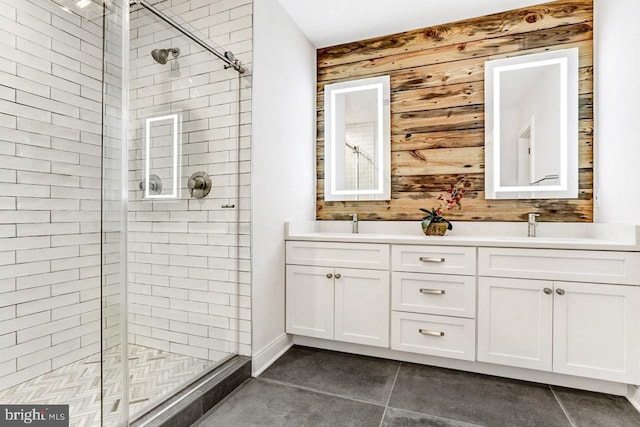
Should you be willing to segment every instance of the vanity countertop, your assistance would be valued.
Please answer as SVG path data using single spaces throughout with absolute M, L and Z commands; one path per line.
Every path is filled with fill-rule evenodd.
M 538 237 L 527 237 L 527 223 L 522 223 L 454 222 L 454 230 L 448 232 L 446 236 L 426 236 L 422 234 L 419 221 L 406 222 L 394 221 L 359 221 L 359 234 L 351 233 L 351 221 L 306 221 L 287 223 L 285 229 L 285 240 L 338 242 L 357 243 L 382 243 L 393 244 L 494 247 L 621 251 L 640 252 L 640 227 L 635 225 L 590 223 L 538 223 Z

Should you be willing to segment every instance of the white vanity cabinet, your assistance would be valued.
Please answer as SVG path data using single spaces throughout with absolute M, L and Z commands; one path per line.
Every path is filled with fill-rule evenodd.
M 630 253 L 539 250 L 479 248 L 480 274 L 499 274 L 506 277 L 480 277 L 478 283 L 478 361 L 487 362 L 619 382 L 640 383 L 640 287 L 620 284 L 584 282 L 585 277 L 597 276 L 609 282 L 632 283 L 638 280 L 636 266 L 638 254 Z M 568 260 L 563 270 L 561 260 Z M 593 262 L 599 263 L 599 268 L 594 268 Z M 533 280 L 521 277 L 540 277 Z M 554 280 L 560 276 L 565 280 Z
M 476 285 L 475 281 L 476 261 L 476 249 L 472 247 L 443 247 L 404 245 L 392 245 L 392 308 L 391 349 L 421 354 L 475 361 L 475 323 Z
M 286 246 L 286 328 L 288 333 L 318 338 L 382 347 L 389 347 L 389 245 L 376 244 L 325 243 L 319 242 L 289 241 Z
M 334 234 L 308 233 L 286 239 L 286 330 L 298 344 L 529 380 L 597 390 L 621 389 L 630 384 L 640 384 L 640 245 L 610 247 L 595 239 L 529 238 L 497 239 L 449 236 L 440 239 L 416 236 L 373 234 L 351 234 L 344 232 Z

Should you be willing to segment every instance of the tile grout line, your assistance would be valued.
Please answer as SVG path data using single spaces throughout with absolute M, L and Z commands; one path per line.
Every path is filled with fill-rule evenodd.
M 367 404 L 380 407 L 384 407 L 384 405 L 377 402 L 369 401 L 352 397 L 328 392 L 315 389 L 309 387 L 285 382 L 277 380 L 257 377 L 256 380 L 260 380 L 266 382 L 277 385 L 290 387 L 319 394 L 324 395 L 340 398 L 360 403 Z
M 553 389 L 549 384 L 548 386 L 551 392 L 556 400 L 570 423 L 572 427 L 577 427 L 576 423 L 574 422 L 569 413 L 562 402 Z
M 464 423 L 464 427 L 488 427 L 483 425 L 468 421 L 459 420 L 455 419 L 427 413 L 405 409 L 390 407 L 391 408 L 399 411 L 417 415 L 419 416 L 428 417 L 432 419 L 439 420 L 455 423 Z
M 380 427 L 382 427 L 389 405 L 392 394 L 394 390 L 402 363 L 401 361 L 398 365 L 392 386 L 389 393 L 381 419 L 379 426 Z
M 389 407 L 390 400 L 396 384 L 400 369 L 402 365 L 402 362 L 400 362 L 390 391 L 380 425 L 378 427 L 382 427 L 386 413 Z M 460 422 L 460 420 L 444 417 L 423 412 L 419 412 L 406 409 L 395 408 L 393 409 L 398 409 L 401 411 L 423 416 L 427 416 L 443 420 L 454 422 Z M 471 425 L 475 426 L 477 424 L 469 423 L 470 427 Z

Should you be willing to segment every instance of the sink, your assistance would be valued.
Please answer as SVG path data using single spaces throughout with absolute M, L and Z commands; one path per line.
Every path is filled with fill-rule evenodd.
M 445 236 L 424 236 L 421 231 L 420 223 L 416 221 L 359 221 L 360 234 L 351 233 L 351 221 L 307 221 L 286 223 L 285 238 L 289 240 L 308 240 L 374 243 L 417 244 L 504 247 L 522 247 L 558 249 L 576 249 L 640 251 L 640 227 L 635 225 L 591 223 L 537 223 L 537 237 L 527 237 L 527 222 L 453 222 L 454 228 Z

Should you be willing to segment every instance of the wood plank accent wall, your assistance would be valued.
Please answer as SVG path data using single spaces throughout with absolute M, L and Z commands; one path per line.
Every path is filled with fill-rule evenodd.
M 549 3 L 438 26 L 321 49 L 317 53 L 318 90 L 317 99 L 317 220 L 347 220 L 353 212 L 365 220 L 418 220 L 423 216 L 417 209 L 435 207 L 437 195 L 463 176 L 472 184 L 462 202 L 463 209 L 447 212 L 447 218 L 457 221 L 524 221 L 529 212 L 540 212 L 542 221 L 565 221 L 592 222 L 593 216 L 593 0 L 568 0 Z M 579 198 L 559 200 L 484 200 L 484 61 L 578 46 L 580 59 L 579 166 Z M 392 201 L 324 202 L 324 142 L 323 89 L 325 84 L 387 74 L 391 75 Z

